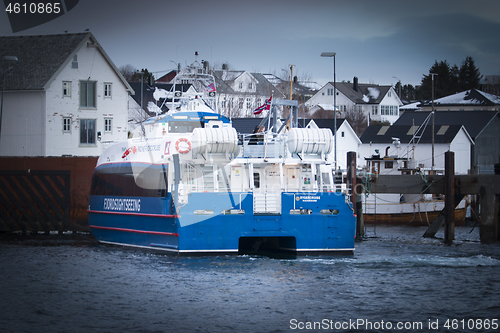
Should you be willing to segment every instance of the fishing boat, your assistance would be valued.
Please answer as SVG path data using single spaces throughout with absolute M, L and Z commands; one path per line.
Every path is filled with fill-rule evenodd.
M 330 129 L 306 129 L 297 127 L 297 101 L 275 100 L 262 107 L 269 115 L 261 121 L 263 131 L 250 135 L 238 135 L 229 118 L 217 113 L 215 79 L 201 69 L 190 66 L 177 75 L 176 82 L 192 83 L 198 93 L 184 93 L 177 91 L 175 81 L 167 103 L 171 103 L 168 113 L 151 118 L 144 122 L 143 136 L 115 144 L 106 149 L 99 158 L 93 174 L 88 212 L 89 228 L 96 239 L 102 243 L 161 251 L 182 255 L 258 253 L 262 251 L 290 252 L 299 255 L 308 254 L 353 253 L 356 222 L 348 192 L 333 181 L 334 166 L 328 157 L 333 145 L 333 135 Z M 279 104 L 289 106 L 292 110 L 286 121 L 280 121 L 276 115 Z
M 428 226 L 440 215 L 444 208 L 445 204 L 444 196 L 439 195 L 425 194 L 421 193 L 407 194 L 378 194 L 370 193 L 369 185 L 363 200 L 363 219 L 365 224 L 388 224 L 424 226 Z M 370 157 L 365 159 L 366 165 L 363 173 L 360 173 L 361 179 L 375 178 L 379 175 L 400 175 L 407 174 L 420 175 L 424 181 L 430 174 L 431 170 L 425 170 L 418 166 L 418 162 L 413 158 L 406 156 L 391 155 L 386 151 L 385 156 L 381 156 L 378 151 Z M 455 215 L 455 221 L 456 225 L 463 225 L 465 220 L 466 210 L 466 199 L 463 199 L 456 208 Z

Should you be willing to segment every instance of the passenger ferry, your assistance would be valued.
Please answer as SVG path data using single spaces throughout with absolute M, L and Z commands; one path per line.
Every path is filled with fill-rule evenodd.
M 297 101 L 274 100 L 266 118 L 262 122 L 263 132 L 250 135 L 239 135 L 228 118 L 216 112 L 215 82 L 213 77 L 189 66 L 177 79 L 183 83 L 190 81 L 200 93 L 189 94 L 178 92 L 173 84 L 170 112 L 144 121 L 144 136 L 112 145 L 99 158 L 93 175 L 88 213 L 90 230 L 99 242 L 169 252 L 183 255 L 206 254 L 245 254 L 271 251 L 288 252 L 300 255 L 309 254 L 353 253 L 356 221 L 346 188 L 334 183 L 332 162 L 329 157 L 333 143 L 333 135 L 329 129 L 306 129 L 297 127 Z M 276 116 L 278 104 L 291 106 L 290 116 L 282 123 Z

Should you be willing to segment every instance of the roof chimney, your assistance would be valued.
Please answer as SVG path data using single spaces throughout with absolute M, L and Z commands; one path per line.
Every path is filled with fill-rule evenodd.
M 358 79 L 359 78 L 355 77 L 353 79 L 353 90 L 357 92 L 358 90 Z

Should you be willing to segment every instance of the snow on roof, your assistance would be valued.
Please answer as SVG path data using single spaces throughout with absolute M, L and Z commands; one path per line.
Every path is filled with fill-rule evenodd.
M 380 90 L 378 88 L 374 87 L 368 87 L 367 89 L 369 92 L 369 96 L 376 100 L 376 98 L 377 100 L 380 94 Z
M 161 113 L 162 112 L 161 110 L 154 102 L 150 101 L 149 100 L 147 108 L 149 112 L 156 113 L 157 115 Z
M 500 96 L 494 95 L 480 91 L 478 90 L 477 92 L 481 94 L 491 101 L 497 104 L 500 104 Z
M 282 82 L 282 79 L 273 74 L 262 74 L 272 85 L 276 85 Z
M 371 97 L 373 100 L 377 100 L 380 95 L 380 91 L 378 88 L 374 87 L 367 87 L 368 93 L 368 95 L 363 94 L 362 100 L 367 104 L 370 100 Z
M 400 110 L 407 110 L 405 109 L 411 110 L 418 109 L 420 108 L 420 104 L 423 104 L 419 101 L 417 102 L 416 102 L 408 104 L 401 106 L 400 105 Z
M 168 91 L 163 89 L 161 89 L 157 87 L 155 87 L 155 90 L 153 94 L 153 98 L 157 101 L 161 99 L 163 99 L 167 98 Z
M 308 88 L 312 90 L 319 90 L 323 87 L 320 85 L 316 82 L 304 81 L 300 81 L 299 84 Z
M 449 104 L 472 105 L 477 105 L 484 104 L 486 99 L 495 104 L 500 104 L 500 96 L 496 96 L 474 89 L 465 91 L 452 95 L 440 98 L 434 101 L 435 104 Z

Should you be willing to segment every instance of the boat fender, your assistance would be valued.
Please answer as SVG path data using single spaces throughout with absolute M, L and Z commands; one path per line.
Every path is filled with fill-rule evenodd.
M 186 138 L 179 138 L 176 142 L 175 147 L 178 152 L 182 154 L 184 154 L 188 153 L 191 149 L 191 142 Z M 180 147 L 181 142 L 185 142 L 187 144 L 184 144 Z M 182 146 L 186 146 L 187 145 L 186 149 Z

